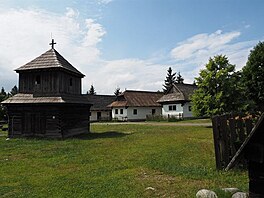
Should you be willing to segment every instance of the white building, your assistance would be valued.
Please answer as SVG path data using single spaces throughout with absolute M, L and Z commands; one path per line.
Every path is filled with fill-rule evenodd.
M 165 117 L 169 117 L 174 116 L 180 118 L 184 118 L 193 117 L 192 106 L 190 97 L 194 92 L 197 88 L 197 86 L 196 85 L 188 84 L 177 84 L 175 83 L 165 94 L 165 95 L 160 98 L 157 102 L 159 102 L 162 106 L 162 115 Z
M 162 111 L 162 105 L 157 102 L 157 100 L 161 98 L 163 95 L 163 93 L 159 92 L 140 91 L 126 90 L 126 91 L 119 95 L 114 102 L 110 105 L 108 106 L 112 108 L 112 118 L 114 119 L 126 121 L 135 121 L 146 120 L 147 115 L 161 115 Z
M 112 95 L 91 95 L 87 94 L 86 97 L 88 100 L 93 106 L 92 106 L 90 111 L 91 113 L 90 117 L 90 121 L 107 121 L 112 120 L 112 112 L 110 107 L 107 106 L 112 103 L 116 98 L 116 96 Z

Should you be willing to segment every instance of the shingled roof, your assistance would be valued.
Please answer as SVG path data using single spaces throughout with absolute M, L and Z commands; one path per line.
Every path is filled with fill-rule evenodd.
M 26 64 L 22 66 L 15 70 L 15 71 L 19 73 L 19 72 L 28 70 L 45 69 L 49 68 L 51 69 L 55 68 L 59 69 L 63 69 L 82 77 L 86 76 L 83 74 L 74 67 L 61 55 L 53 48 L 52 48 L 33 60 Z
M 110 110 L 112 109 L 107 105 L 110 105 L 116 98 L 116 96 L 112 95 L 91 95 L 87 94 L 89 95 L 85 95 L 85 98 L 92 104 L 94 105 L 91 108 L 91 110 L 97 110 L 101 111 Z
M 91 104 L 91 102 L 87 100 L 87 98 L 82 95 L 70 95 L 60 96 L 56 96 L 46 97 L 48 96 L 42 97 L 33 97 L 33 94 L 25 94 L 19 93 L 15 95 L 2 102 L 2 104 L 11 104 L 9 103 L 16 104 L 44 104 L 48 103 L 50 104 L 52 103 L 56 104 L 60 103 L 75 104 Z
M 156 102 L 157 100 L 163 96 L 163 93 L 161 92 L 140 91 L 129 90 L 127 90 L 125 91 L 117 97 L 116 101 L 115 101 L 108 106 L 111 107 L 131 107 L 129 106 L 138 107 L 154 107 L 161 106 L 160 104 Z
M 197 86 L 196 85 L 188 84 L 177 84 L 175 83 L 165 94 L 165 95 L 160 98 L 157 102 L 162 103 L 170 102 L 183 101 L 189 101 L 191 100 L 190 97 L 194 92 L 197 88 Z

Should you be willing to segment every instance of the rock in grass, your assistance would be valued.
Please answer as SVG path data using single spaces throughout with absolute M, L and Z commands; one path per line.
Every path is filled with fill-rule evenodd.
M 198 191 L 196 195 L 196 198 L 217 198 L 217 196 L 215 192 L 210 190 L 204 189 L 202 189 Z
M 234 194 L 233 194 L 232 198 L 248 198 L 249 197 L 247 193 L 242 192 L 238 192 Z
M 233 194 L 240 191 L 239 190 L 238 188 L 223 188 L 221 189 L 227 193 L 229 193 Z
M 155 188 L 151 187 L 148 187 L 144 190 L 148 190 L 155 191 Z

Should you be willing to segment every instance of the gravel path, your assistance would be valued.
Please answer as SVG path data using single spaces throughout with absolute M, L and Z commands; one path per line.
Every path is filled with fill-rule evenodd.
M 208 126 L 208 127 L 212 126 L 212 123 L 189 123 L 173 122 L 108 122 L 104 123 L 93 123 L 91 124 L 102 125 L 120 125 L 125 124 L 144 125 L 161 126 Z

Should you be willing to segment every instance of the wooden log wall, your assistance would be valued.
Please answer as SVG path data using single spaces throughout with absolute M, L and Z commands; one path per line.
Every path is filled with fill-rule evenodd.
M 52 95 L 69 94 L 81 94 L 81 78 L 74 75 L 66 72 L 52 71 L 37 71 L 35 72 L 21 72 L 19 75 L 19 92 L 22 93 L 27 93 L 32 94 L 33 92 L 35 96 L 48 96 Z M 40 80 L 39 84 L 35 83 L 37 78 Z
M 247 136 L 251 131 L 256 121 L 256 116 L 249 116 L 245 117 L 242 115 L 224 115 L 220 116 L 216 116 L 212 118 L 215 152 L 216 168 L 219 169 L 224 169 L 228 164 L 239 148 L 245 140 Z M 245 160 L 241 159 L 240 165 L 245 167 Z

